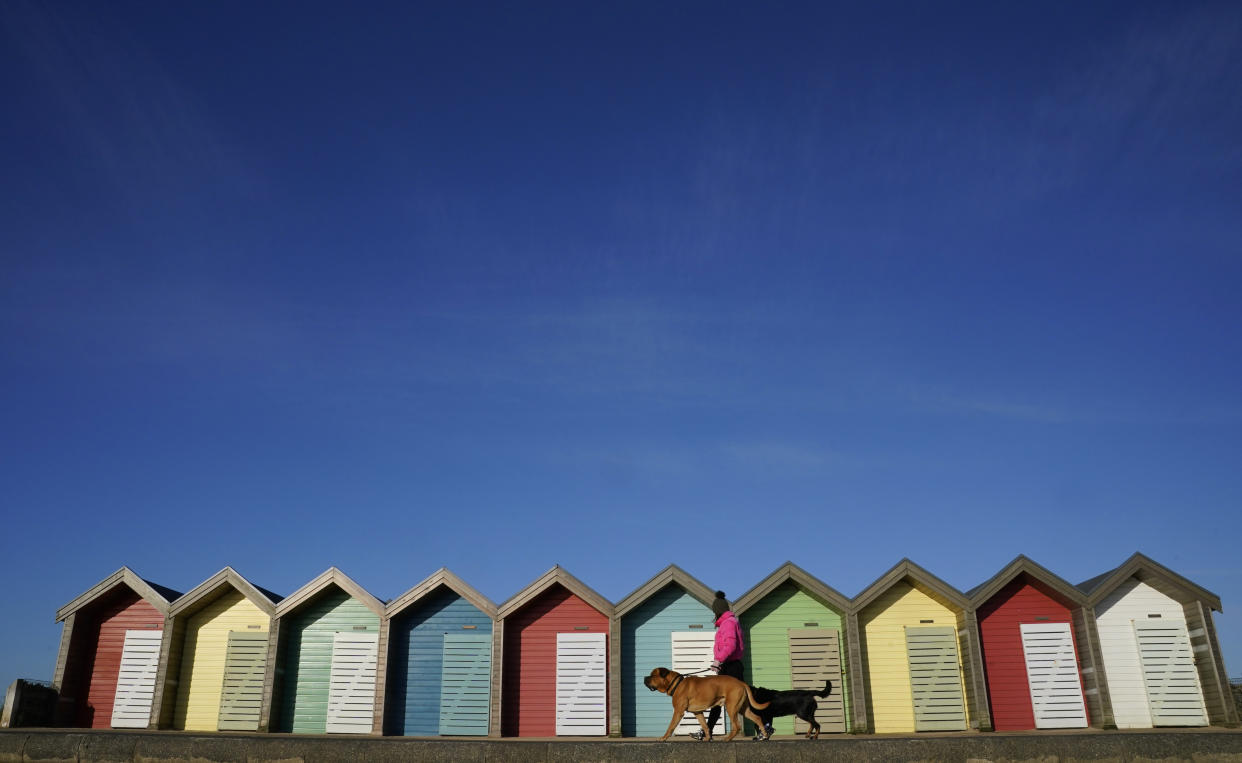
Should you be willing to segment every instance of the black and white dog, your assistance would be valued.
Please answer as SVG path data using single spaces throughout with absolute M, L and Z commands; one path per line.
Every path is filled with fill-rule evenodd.
M 814 718 L 818 707 L 816 697 L 823 698 L 829 697 L 833 683 L 829 680 L 822 691 L 806 690 L 794 690 L 776 691 L 760 687 L 752 687 L 755 700 L 769 703 L 766 708 L 753 710 L 763 719 L 767 736 L 771 735 L 772 726 L 770 721 L 776 716 L 794 715 L 810 725 L 806 735 L 807 739 L 815 739 L 819 737 L 820 725 Z

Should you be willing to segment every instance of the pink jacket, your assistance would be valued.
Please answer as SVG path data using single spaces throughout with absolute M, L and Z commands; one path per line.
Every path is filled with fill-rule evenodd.
M 729 660 L 741 660 L 743 653 L 743 642 L 739 622 L 731 611 L 726 611 L 715 622 L 717 629 L 715 635 L 713 655 L 715 660 L 722 663 Z

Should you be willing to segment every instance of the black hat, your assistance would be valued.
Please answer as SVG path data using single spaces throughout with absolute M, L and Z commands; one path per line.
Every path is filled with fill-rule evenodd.
M 716 591 L 715 595 L 716 597 L 711 606 L 714 615 L 717 619 L 725 612 L 731 609 L 731 605 L 727 600 L 723 591 Z

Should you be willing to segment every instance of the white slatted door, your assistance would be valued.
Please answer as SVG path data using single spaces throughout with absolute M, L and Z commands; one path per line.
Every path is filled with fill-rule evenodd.
M 331 664 L 326 731 L 332 733 L 369 734 L 372 730 L 374 711 L 375 680 L 378 646 L 378 634 L 374 632 L 335 632 Z
M 1037 623 L 1019 625 L 1036 726 L 1040 729 L 1049 728 L 1084 728 L 1088 726 L 1083 693 L 1069 623 Z
M 125 634 L 111 721 L 112 728 L 146 728 L 149 722 L 163 632 L 159 630 L 127 630 Z
M 582 736 L 602 736 L 607 734 L 606 696 L 607 692 L 606 669 L 606 633 L 558 633 L 556 659 L 556 708 L 555 729 L 557 735 Z
M 1185 622 L 1173 620 L 1134 621 L 1134 627 L 1153 724 L 1157 726 L 1204 726 L 1209 724 Z
M 681 674 L 713 675 L 709 670 L 713 657 L 714 631 L 695 630 L 671 633 L 672 662 L 671 669 Z M 675 735 L 685 735 L 702 729 L 692 713 L 686 712 L 674 731 Z M 729 721 L 725 714 L 726 734 Z

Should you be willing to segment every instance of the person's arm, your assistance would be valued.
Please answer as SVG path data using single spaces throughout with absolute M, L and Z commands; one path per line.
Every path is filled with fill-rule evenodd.
M 721 663 L 729 659 L 737 649 L 738 641 L 738 628 L 736 620 L 730 619 L 716 633 L 713 652 L 716 663 Z

